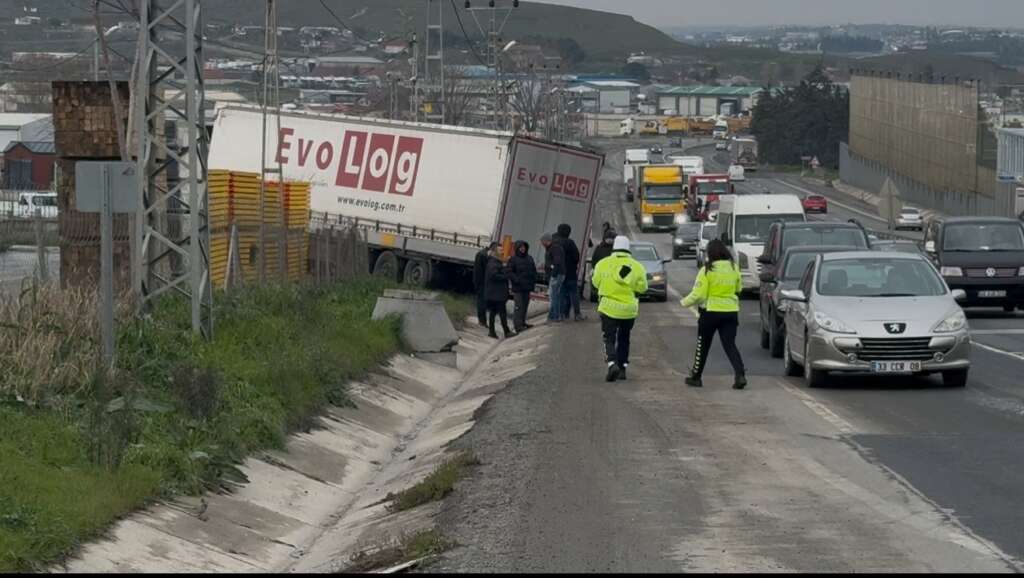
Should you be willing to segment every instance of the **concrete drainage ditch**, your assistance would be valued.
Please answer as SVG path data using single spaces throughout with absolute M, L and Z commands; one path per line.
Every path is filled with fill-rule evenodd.
M 437 351 L 397 355 L 387 365 L 349 389 L 356 407 L 329 408 L 317 429 L 292 436 L 285 449 L 248 458 L 241 468 L 251 481 L 230 494 L 212 494 L 160 504 L 126 518 L 113 527 L 107 538 L 85 546 L 78 556 L 56 571 L 75 572 L 336 572 L 349 568 L 354 558 L 393 546 L 407 536 L 428 536 L 440 503 L 433 502 L 395 513 L 389 510 L 386 498 L 420 482 L 450 457 L 446 445 L 473 427 L 475 411 L 508 382 L 532 370 L 547 345 L 549 330 L 542 326 L 509 340 L 495 342 L 474 322 L 458 334 L 458 345 L 442 344 Z M 420 301 L 412 305 L 430 328 L 434 345 L 446 337 L 433 313 L 422 309 L 435 307 L 421 296 L 391 294 L 386 299 Z M 419 333 L 412 314 L 403 330 Z M 546 312 L 546 304 L 535 303 L 531 316 Z M 391 303 L 383 309 L 403 309 L 406 305 Z

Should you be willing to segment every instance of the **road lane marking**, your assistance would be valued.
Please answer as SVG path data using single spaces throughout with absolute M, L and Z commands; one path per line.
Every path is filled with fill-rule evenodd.
M 976 341 L 972 340 L 972 344 L 981 348 L 989 351 L 1007 356 L 1020 360 L 1024 360 L 1024 353 L 1020 353 L 1012 352 L 998 348 Z
M 856 433 L 857 431 L 852 424 L 834 412 L 810 395 L 784 380 L 780 379 L 777 381 L 782 388 L 794 396 L 818 416 L 825 420 L 838 430 L 841 435 L 847 436 Z
M 969 331 L 971 335 L 999 335 L 1003 334 L 1010 335 L 1024 335 L 1024 329 L 979 329 L 977 330 L 973 329 Z
M 837 201 L 829 197 L 829 202 L 849 211 L 882 223 L 887 223 L 888 221 L 875 214 L 872 214 Z M 787 182 L 777 178 L 773 180 L 783 185 L 806 194 L 817 195 L 821 194 Z

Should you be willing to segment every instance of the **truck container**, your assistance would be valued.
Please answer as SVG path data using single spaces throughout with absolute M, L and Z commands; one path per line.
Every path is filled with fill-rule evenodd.
M 303 112 L 281 113 L 280 131 L 269 131 L 267 165 L 282 164 L 284 179 L 311 182 L 311 210 L 325 223 L 356 227 L 366 234 L 373 273 L 418 284 L 439 283 L 453 275 L 462 275 L 471 269 L 476 252 L 496 240 L 508 256 L 516 239 L 530 242 L 532 256 L 542 265 L 544 250 L 538 239 L 564 222 L 572 227 L 574 241 L 583 249 L 590 238 L 590 223 L 604 156 L 581 148 L 516 136 L 509 133 L 450 126 Z M 214 126 L 208 165 L 212 169 L 261 172 L 260 147 L 262 124 L 259 108 L 239 105 L 220 107 Z
M 686 185 L 683 167 L 676 165 L 649 165 L 637 167 L 637 189 L 633 203 L 635 219 L 642 232 L 654 229 L 661 230 L 675 230 L 676 226 L 686 221 L 685 206 Z
M 756 171 L 758 167 L 758 148 L 756 140 L 752 138 L 737 138 L 732 141 L 733 153 L 733 164 L 741 165 L 747 172 Z

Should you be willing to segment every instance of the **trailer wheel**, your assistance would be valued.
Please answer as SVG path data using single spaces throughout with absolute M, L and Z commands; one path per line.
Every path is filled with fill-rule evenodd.
M 390 251 L 383 251 L 376 259 L 373 270 L 373 275 L 391 281 L 399 282 L 399 261 L 397 255 Z
M 404 270 L 404 283 L 419 287 L 426 287 L 430 285 L 433 277 L 433 268 L 432 264 L 429 260 L 413 259 L 409 259 Z

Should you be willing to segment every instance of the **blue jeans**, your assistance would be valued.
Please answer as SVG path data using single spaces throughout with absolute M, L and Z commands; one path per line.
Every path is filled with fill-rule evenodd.
M 573 312 L 578 319 L 581 315 L 578 280 L 575 276 L 571 277 L 567 276 L 562 285 L 561 310 L 564 317 L 568 319 Z
M 550 307 L 548 315 L 548 320 L 553 321 L 557 321 L 563 319 L 564 315 L 562 311 L 563 285 L 566 279 L 564 275 L 554 276 L 549 279 L 549 297 Z

